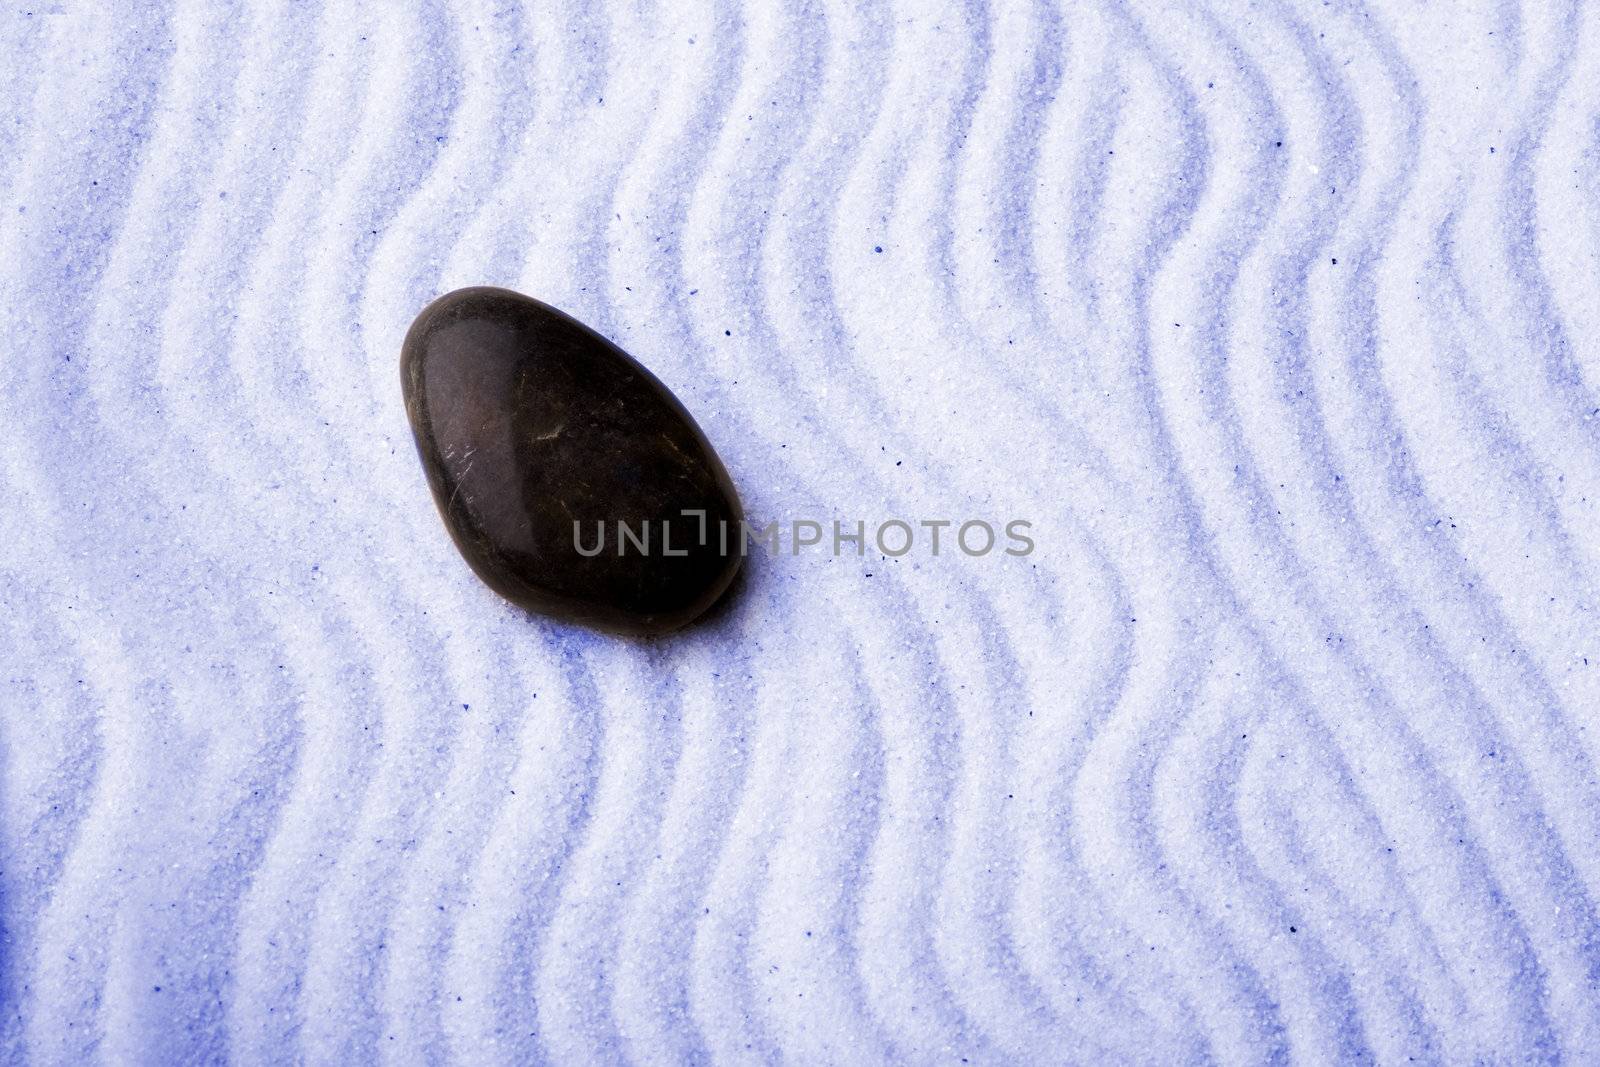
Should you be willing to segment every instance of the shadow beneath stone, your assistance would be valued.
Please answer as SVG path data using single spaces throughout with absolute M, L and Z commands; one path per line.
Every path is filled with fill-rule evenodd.
M 651 635 L 613 631 L 596 626 L 561 619 L 520 608 L 525 620 L 550 637 L 553 642 L 564 647 L 583 647 L 591 644 L 618 641 L 649 649 L 669 649 L 676 643 L 701 636 L 704 632 L 731 626 L 747 583 L 755 556 L 748 556 L 727 587 L 713 604 L 693 620 L 678 629 L 665 634 Z
M 754 561 L 754 557 L 747 557 L 730 584 L 705 612 L 682 629 L 666 636 L 670 637 L 691 632 L 698 629 L 715 626 L 721 623 L 731 615 L 747 584 Z

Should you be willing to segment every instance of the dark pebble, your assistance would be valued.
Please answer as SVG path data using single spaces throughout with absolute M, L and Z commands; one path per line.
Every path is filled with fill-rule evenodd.
M 676 630 L 703 613 L 728 588 L 742 561 L 741 507 L 725 468 L 681 402 L 651 373 L 610 341 L 555 308 L 508 290 L 476 286 L 441 296 L 421 312 L 407 334 L 400 358 L 406 410 L 435 502 L 457 547 L 481 580 L 525 610 L 610 631 L 646 635 Z M 620 553 L 617 521 L 648 537 L 647 552 L 630 539 Z M 705 511 L 705 540 L 700 525 L 696 510 Z

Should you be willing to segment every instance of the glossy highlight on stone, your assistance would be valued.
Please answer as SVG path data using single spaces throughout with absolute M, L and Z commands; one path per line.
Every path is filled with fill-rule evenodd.
M 643 366 L 601 335 L 550 305 L 508 290 L 477 286 L 448 293 L 429 304 L 412 324 L 401 350 L 401 374 L 406 410 L 431 492 L 452 539 L 478 576 L 502 596 L 529 611 L 614 632 L 647 635 L 671 632 L 701 615 L 728 587 L 742 562 L 741 505 L 724 466 L 680 401 Z M 619 521 L 632 532 L 647 531 L 648 549 L 619 534 Z M 594 551 L 600 529 L 606 534 L 603 549 Z

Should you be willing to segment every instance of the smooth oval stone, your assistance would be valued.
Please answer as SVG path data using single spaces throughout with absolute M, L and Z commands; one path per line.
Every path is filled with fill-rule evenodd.
M 531 612 L 626 634 L 658 634 L 678 628 L 706 611 L 730 585 L 742 561 L 742 514 L 737 494 L 719 457 L 677 398 L 643 366 L 604 337 L 553 307 L 508 290 L 474 286 L 441 296 L 422 311 L 407 333 L 400 356 L 406 410 L 433 498 L 457 547 L 479 577 L 502 596 Z M 631 536 L 619 536 L 619 520 Z M 603 549 L 594 552 L 603 528 Z

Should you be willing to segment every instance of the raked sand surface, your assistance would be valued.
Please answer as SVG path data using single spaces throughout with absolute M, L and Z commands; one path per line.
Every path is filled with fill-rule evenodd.
M 23 1064 L 972 1063 L 1597 1062 L 1600 1042 L 1600 3 L 1100 0 L 992 2 L 70 2 L 9 2 L 0 23 L 0 1062 Z M 1032 555 L 756 553 L 728 610 L 669 641 L 631 643 L 526 617 L 489 593 L 462 564 L 429 500 L 399 396 L 399 341 L 427 300 L 462 284 L 501 284 L 558 305 L 616 340 L 677 392 L 723 457 L 759 521 L 1029 520 Z

